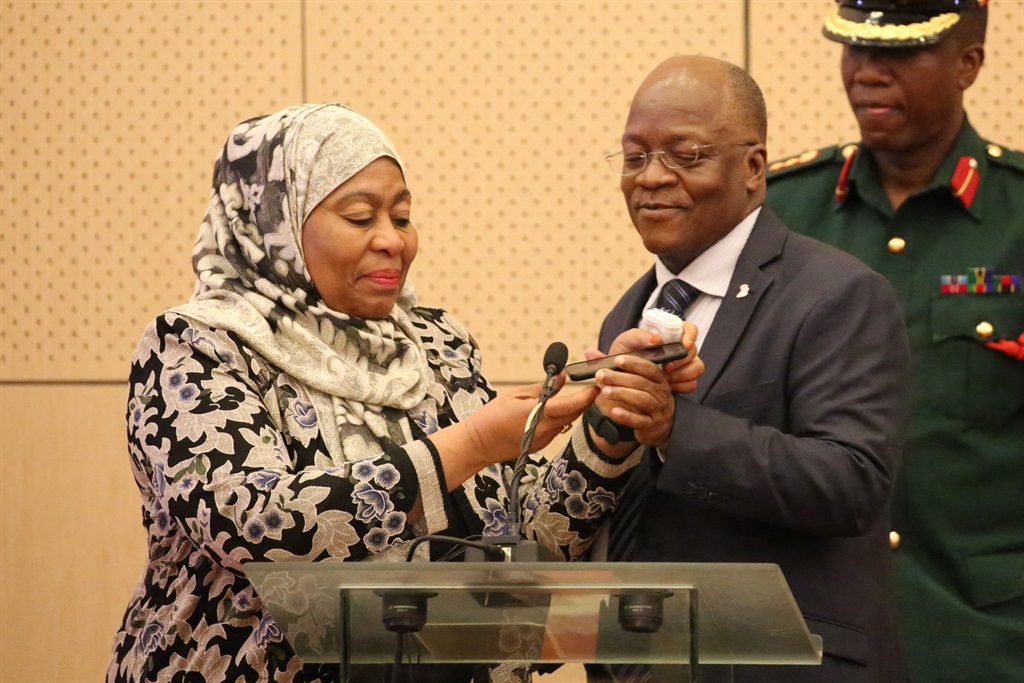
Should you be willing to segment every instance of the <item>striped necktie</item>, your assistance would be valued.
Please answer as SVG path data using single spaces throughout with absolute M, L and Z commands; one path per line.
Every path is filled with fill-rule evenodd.
M 700 293 L 698 289 L 677 277 L 664 284 L 653 307 L 667 311 L 681 318 L 685 318 L 684 313 Z
M 618 505 L 610 520 L 607 554 L 608 561 L 628 561 L 633 556 L 639 520 L 645 508 L 648 497 L 654 490 L 655 484 L 649 461 L 649 453 L 636 468 L 620 495 Z M 653 306 L 684 319 L 684 313 L 700 293 L 698 289 L 676 277 L 664 285 Z M 651 667 L 645 664 L 611 664 L 606 666 L 598 665 L 588 665 L 587 670 L 592 674 L 610 674 L 613 683 L 649 683 L 652 679 Z

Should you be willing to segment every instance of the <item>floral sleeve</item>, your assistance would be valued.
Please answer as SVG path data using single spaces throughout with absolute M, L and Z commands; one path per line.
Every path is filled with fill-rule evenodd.
M 244 347 L 232 334 L 192 324 L 180 317 L 165 316 L 149 327 L 133 361 L 130 383 L 128 435 L 133 468 L 146 504 L 147 523 L 156 539 L 184 532 L 193 544 L 233 571 L 252 560 L 358 559 L 393 544 L 410 533 L 408 516 L 420 492 L 418 473 L 435 469 L 431 455 L 421 443 L 389 448 L 382 456 L 334 467 L 325 460 L 323 442 L 317 437 L 304 443 L 282 432 L 280 406 L 270 405 L 259 378 L 268 376 L 262 360 Z

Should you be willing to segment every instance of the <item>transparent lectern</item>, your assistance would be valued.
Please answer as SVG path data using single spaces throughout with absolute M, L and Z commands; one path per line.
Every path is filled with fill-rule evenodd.
M 524 662 L 537 663 L 643 663 L 686 666 L 690 681 L 699 681 L 699 664 L 820 664 L 822 639 L 810 633 L 777 564 L 677 563 L 426 563 L 247 563 L 244 571 L 299 658 L 306 663 L 338 663 L 343 682 L 351 665 L 394 663 L 397 635 L 384 624 L 405 632 L 405 660 L 419 664 Z M 425 606 L 425 614 L 411 614 Z

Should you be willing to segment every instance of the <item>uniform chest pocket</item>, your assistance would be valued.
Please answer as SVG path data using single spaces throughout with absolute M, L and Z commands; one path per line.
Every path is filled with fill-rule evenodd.
M 1004 295 L 982 295 L 960 294 L 940 296 L 931 303 L 931 349 L 918 355 L 915 361 L 919 388 L 923 388 L 927 400 L 937 403 L 941 412 L 951 417 L 982 423 L 1002 423 L 1007 417 L 1024 409 L 1024 363 L 986 346 L 985 342 L 1003 339 L 1016 339 L 1024 330 L 1024 298 L 1018 294 Z

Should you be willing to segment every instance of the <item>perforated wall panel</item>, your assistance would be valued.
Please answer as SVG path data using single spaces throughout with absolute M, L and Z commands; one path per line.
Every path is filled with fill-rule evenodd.
M 986 43 L 986 61 L 977 81 L 966 94 L 966 106 L 972 122 L 977 126 L 982 135 L 996 142 L 1018 150 L 1024 149 L 1024 0 L 991 0 L 988 33 Z
M 0 7 L 0 89 L 0 260 L 0 380 L 72 379 L 83 380 L 126 378 L 130 355 L 146 322 L 162 309 L 184 301 L 192 290 L 191 249 L 208 202 L 213 159 L 231 127 L 244 117 L 281 108 L 302 98 L 299 2 L 4 2 Z

